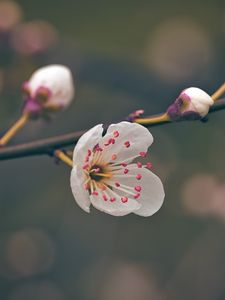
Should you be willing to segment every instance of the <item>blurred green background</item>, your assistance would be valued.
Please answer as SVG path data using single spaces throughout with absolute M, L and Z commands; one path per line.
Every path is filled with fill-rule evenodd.
M 112 217 L 92 209 L 90 215 L 83 212 L 75 203 L 69 185 L 70 169 L 62 164 L 56 165 L 53 159 L 46 157 L 34 157 L 1 162 L 0 171 L 0 300 L 115 300 L 184 300 L 188 299 L 209 300 L 225 300 L 225 166 L 224 111 L 210 115 L 209 123 L 193 122 L 172 124 L 150 129 L 155 141 L 150 150 L 150 157 L 155 171 L 164 183 L 166 194 L 165 202 L 161 210 L 149 219 L 131 215 L 120 218 Z M 82 129 L 87 129 L 98 123 L 115 122 L 124 118 L 132 111 L 143 108 L 147 114 L 158 113 L 166 109 L 185 87 L 198 86 L 211 94 L 224 82 L 225 74 L 224 62 L 225 44 L 225 1 L 150 1 L 144 0 L 86 1 L 21 0 L 16 2 L 0 1 L 0 105 L 1 135 L 19 117 L 22 101 L 20 88 L 23 81 L 27 79 L 35 69 L 46 64 L 59 63 L 68 65 L 74 74 L 76 89 L 75 101 L 69 109 L 48 123 L 42 121 L 30 122 L 10 144 L 14 144 Z

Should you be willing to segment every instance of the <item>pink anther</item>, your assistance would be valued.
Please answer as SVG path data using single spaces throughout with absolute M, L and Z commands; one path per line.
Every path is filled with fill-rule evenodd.
M 134 199 L 138 199 L 140 197 L 140 193 L 138 193 L 134 195 Z
M 97 191 L 93 191 L 92 194 L 92 195 L 97 196 L 98 196 L 98 192 Z
M 123 167 L 126 167 L 127 165 L 127 163 L 121 163 L 122 168 Z
M 145 156 L 146 158 L 147 153 L 145 152 L 140 152 L 139 155 L 144 158 Z
M 148 162 L 146 165 L 146 166 L 148 169 L 152 169 L 152 165 L 153 166 L 151 162 Z
M 137 166 L 138 168 L 142 168 L 142 163 L 141 162 L 137 162 Z
M 119 131 L 114 131 L 113 134 L 114 138 L 117 138 L 119 135 Z
M 104 201 L 107 201 L 108 199 L 106 195 L 104 193 L 103 196 L 102 196 Z
M 117 159 L 117 155 L 115 154 L 113 154 L 111 158 L 112 160 L 116 160 Z
M 142 190 L 142 187 L 140 186 L 136 186 L 135 189 L 138 193 L 139 192 Z
M 128 198 L 126 197 L 121 197 L 121 201 L 124 203 L 128 202 Z
M 127 140 L 124 144 L 126 148 L 129 148 L 130 146 L 130 142 L 128 141 Z
M 136 177 L 137 180 L 141 180 L 142 176 L 141 174 L 137 174 Z

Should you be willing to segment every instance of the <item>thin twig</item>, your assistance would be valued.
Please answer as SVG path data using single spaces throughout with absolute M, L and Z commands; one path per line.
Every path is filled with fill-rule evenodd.
M 43 139 L 28 143 L 5 147 L 0 150 L 0 160 L 6 160 L 24 157 L 30 156 L 41 155 L 48 155 L 53 156 L 55 150 L 70 146 L 75 145 L 79 138 L 86 131 L 80 131 L 49 138 Z M 224 98 L 217 101 L 210 109 L 209 113 L 213 113 L 225 109 L 225 98 Z M 169 120 L 165 120 L 154 124 L 143 125 L 148 128 L 155 126 L 164 125 L 164 124 L 175 123 Z M 150 117 L 157 117 L 163 114 L 161 114 Z

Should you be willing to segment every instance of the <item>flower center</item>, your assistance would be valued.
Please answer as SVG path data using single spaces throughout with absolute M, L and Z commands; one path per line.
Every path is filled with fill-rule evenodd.
M 90 179 L 95 181 L 98 182 L 99 182 L 106 178 L 110 178 L 112 175 L 106 171 L 106 168 L 98 165 L 93 165 L 95 166 L 92 166 L 90 171 L 89 172 Z
M 142 190 L 141 182 L 142 176 L 140 168 L 150 168 L 153 166 L 150 162 L 143 166 L 141 162 L 131 164 L 131 161 L 138 157 L 142 158 L 146 158 L 146 152 L 142 151 L 132 157 L 129 156 L 127 159 L 121 161 L 118 157 L 118 141 L 117 139 L 120 135 L 119 131 L 114 131 L 111 137 L 110 137 L 100 145 L 96 144 L 92 149 L 88 149 L 84 159 L 83 169 L 86 176 L 86 179 L 84 183 L 84 187 L 89 193 L 90 196 L 99 197 L 104 201 L 109 201 L 113 203 L 119 200 L 123 203 L 127 203 L 130 197 L 137 200 L 141 196 Z M 122 148 L 129 149 L 132 145 L 131 141 L 125 139 L 120 142 Z M 113 151 L 114 145 L 115 143 L 117 147 L 117 151 Z

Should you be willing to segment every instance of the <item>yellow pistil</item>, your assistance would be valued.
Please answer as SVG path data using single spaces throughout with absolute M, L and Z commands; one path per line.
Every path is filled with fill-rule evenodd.
M 102 177 L 111 178 L 112 176 L 112 174 L 108 173 L 95 173 L 94 176 L 98 176 Z
M 212 98 L 214 102 L 221 96 L 225 93 L 225 83 L 221 85 L 211 96 L 211 98 Z
M 136 123 L 145 125 L 143 124 L 155 124 L 163 122 L 166 122 L 170 120 L 170 118 L 167 113 L 164 113 L 164 114 L 157 116 L 155 116 L 147 118 L 138 118 L 133 121 Z
M 9 141 L 20 129 L 24 127 L 24 126 L 27 122 L 29 119 L 29 114 L 23 114 L 18 120 L 5 134 L 0 140 L 0 146 L 2 146 L 6 145 Z
M 70 157 L 67 156 L 63 151 L 59 150 L 55 150 L 54 155 L 54 156 L 58 158 L 66 164 L 71 167 L 73 167 L 73 162 Z

